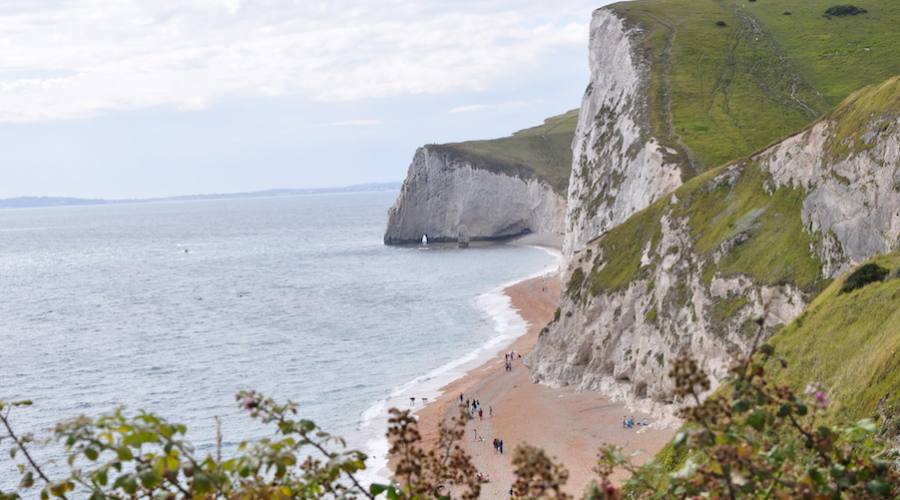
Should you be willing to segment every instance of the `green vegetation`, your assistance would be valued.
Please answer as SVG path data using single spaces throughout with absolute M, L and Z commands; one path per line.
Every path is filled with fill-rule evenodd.
M 800 214 L 805 193 L 802 189 L 780 188 L 770 195 L 764 189 L 765 176 L 755 163 L 743 164 L 735 183 L 711 181 L 701 189 L 685 190 L 683 202 L 674 213 L 680 216 L 687 216 L 696 242 L 696 249 L 707 257 L 724 243 L 730 242 L 733 246 L 718 265 L 718 271 L 727 276 L 746 274 L 763 284 L 772 285 L 792 283 L 807 291 L 820 286 L 820 264 L 810 253 L 811 237 L 804 229 Z
M 894 418 L 885 423 L 886 431 L 895 436 L 900 435 L 900 332 L 900 279 L 895 278 L 873 282 L 848 293 L 840 292 L 855 273 L 838 280 L 821 293 L 795 321 L 775 335 L 771 341 L 789 364 L 778 372 L 779 378 L 798 388 L 811 381 L 821 384 L 833 402 L 833 411 L 849 418 L 873 417 L 877 414 Z M 900 267 L 900 252 L 875 258 L 869 263 L 896 272 Z
M 710 389 L 710 378 L 688 353 L 674 361 L 669 376 L 674 379 L 674 394 L 684 405 L 680 413 L 686 425 L 657 458 L 642 466 L 635 466 L 618 446 L 602 447 L 597 469 L 603 482 L 593 488 L 593 499 L 624 498 L 834 498 L 896 498 L 900 493 L 900 461 L 897 453 L 877 437 L 878 425 L 871 419 L 845 420 L 830 424 L 825 416 L 831 404 L 827 393 L 813 383 L 802 392 L 777 383 L 768 369 L 776 359 L 772 345 L 763 344 L 735 364 L 726 380 L 725 388 L 704 399 L 699 396 Z M 625 494 L 617 496 L 608 478 L 618 467 L 632 473 L 625 485 Z M 764 331 L 761 322 L 756 326 L 758 342 Z
M 814 299 L 803 314 L 768 340 L 780 354 L 766 363 L 772 382 L 785 384 L 795 391 L 820 391 L 829 404 L 820 413 L 820 421 L 827 423 L 868 419 L 879 422 L 882 436 L 889 439 L 900 438 L 900 306 L 900 252 L 877 257 L 835 281 Z M 674 472 L 685 465 L 688 451 L 671 443 L 656 455 L 655 460 L 664 472 Z M 866 284 L 849 292 L 842 291 L 863 269 L 884 269 L 875 274 L 881 278 L 874 281 L 863 280 Z M 727 385 L 717 393 L 724 395 L 731 394 Z
M 710 171 L 690 181 L 675 191 L 676 203 L 672 204 L 669 196 L 659 200 L 604 235 L 598 242 L 603 260 L 597 260 L 588 280 L 594 295 L 606 290 L 623 288 L 641 275 L 641 259 L 646 249 L 650 249 L 651 257 L 661 235 L 660 221 L 665 214 L 687 218 L 694 241 L 694 250 L 699 256 L 708 257 L 725 243 L 732 247 L 716 266 L 710 258 L 702 271 L 707 283 L 717 271 L 724 276 L 747 275 L 762 284 L 793 284 L 807 291 L 817 291 L 826 284 L 821 275 L 819 262 L 810 252 L 812 237 L 804 230 L 800 214 L 804 193 L 801 189 L 779 188 L 769 195 L 764 188 L 766 177 L 755 163 L 745 162 Z M 652 261 L 660 260 L 658 255 Z
M 836 6 L 830 7 L 825 11 L 825 15 L 830 16 L 843 16 L 864 14 L 868 12 L 866 9 L 857 7 L 852 5 L 838 5 Z
M 793 284 L 811 295 L 820 292 L 829 282 L 821 274 L 821 264 L 810 249 L 819 244 L 822 235 L 809 233 L 804 227 L 801 212 L 806 193 L 802 188 L 783 186 L 773 190 L 771 179 L 752 159 L 740 159 L 730 164 L 704 172 L 685 183 L 674 192 L 675 203 L 670 195 L 657 201 L 594 241 L 600 250 L 585 281 L 593 295 L 609 290 L 627 287 L 631 282 L 647 273 L 662 257 L 656 247 L 661 236 L 661 220 L 667 215 L 674 219 L 686 218 L 690 228 L 694 253 L 703 258 L 699 271 L 703 282 L 708 284 L 717 273 L 725 277 L 745 275 L 764 285 Z M 872 146 L 866 142 L 895 124 L 900 111 L 900 75 L 860 90 L 849 97 L 829 115 L 828 119 L 837 125 L 833 129 L 836 139 L 829 141 L 828 148 L 843 147 L 857 149 Z M 717 263 L 711 257 L 720 249 L 726 250 Z M 650 259 L 648 267 L 641 267 L 645 252 Z M 826 161 L 834 156 L 826 150 Z M 874 136 L 866 135 L 874 129 Z
M 735 315 L 742 308 L 750 302 L 744 296 L 734 296 L 716 302 L 713 307 L 713 319 L 720 323 Z
M 829 157 L 840 159 L 853 152 L 868 149 L 874 145 L 873 139 L 877 136 L 870 134 L 891 126 L 892 123 L 900 113 L 900 76 L 894 76 L 881 83 L 869 86 L 854 93 L 837 109 L 829 117 L 838 123 L 835 138 L 829 145 Z M 866 136 L 870 137 L 868 142 Z
M 835 4 L 830 0 L 791 0 L 746 2 L 742 0 L 638 0 L 614 4 L 611 8 L 645 29 L 644 49 L 652 64 L 650 89 L 650 121 L 655 134 L 669 147 L 687 146 L 693 154 L 692 161 L 684 161 L 689 176 L 747 154 L 801 128 L 828 111 L 855 90 L 900 73 L 900 61 L 895 52 L 900 43 L 900 3 L 893 0 L 869 0 L 860 4 L 869 14 L 826 18 L 822 14 Z
M 590 285 L 590 293 L 595 296 L 605 290 L 625 287 L 637 276 L 641 266 L 641 259 L 645 248 L 655 246 L 661 236 L 660 218 L 663 212 L 664 205 L 661 201 L 636 214 L 601 238 L 599 244 L 601 249 L 594 261 L 594 267 L 587 281 Z
M 585 274 L 581 268 L 577 268 L 572 274 L 566 287 L 566 294 L 577 301 L 581 298 L 581 289 L 585 278 Z
M 241 443 L 235 455 L 222 457 L 223 436 L 217 432 L 217 447 L 202 457 L 187 439 L 187 427 L 145 412 L 130 415 L 121 409 L 98 417 L 81 416 L 55 425 L 53 439 L 61 446 L 66 465 L 53 470 L 37 462 L 31 452 L 35 437 L 14 432 L 13 417 L 18 408 L 31 405 L 31 401 L 0 402 L 0 441 L 22 477 L 15 491 L 0 491 L 0 500 L 18 500 L 23 494 L 43 498 L 88 498 L 95 500 L 130 498 L 256 499 L 385 498 L 392 500 L 479 499 L 484 478 L 461 445 L 469 413 L 460 405 L 460 416 L 440 423 L 435 441 L 425 443 L 415 415 L 391 408 L 387 435 L 394 479 L 388 484 L 363 485 L 357 476 L 366 468 L 364 453 L 345 449 L 344 441 L 323 431 L 313 422 L 299 417 L 296 403 L 281 403 L 249 390 L 237 394 L 238 405 L 259 423 L 273 427 L 270 436 Z M 728 380 L 728 391 L 720 391 L 701 402 L 699 395 L 710 388 L 709 378 L 688 355 L 675 359 L 670 377 L 674 379 L 674 395 L 686 404 L 681 413 L 686 426 L 664 450 L 660 458 L 638 467 L 617 446 L 601 446 L 596 469 L 599 480 L 588 487 L 584 498 L 614 500 L 626 498 L 895 498 L 900 492 L 900 470 L 897 456 L 877 436 L 878 426 L 870 419 L 830 424 L 821 418 L 829 404 L 828 396 L 818 387 L 801 394 L 774 383 L 766 367 L 772 363 L 774 349 L 766 344 L 735 365 Z M 513 451 L 514 482 L 509 493 L 513 499 L 572 499 L 563 489 L 570 473 L 539 449 L 522 443 Z M 614 485 L 609 477 L 619 468 L 631 473 L 624 490 Z
M 541 125 L 516 132 L 511 136 L 497 139 L 472 141 L 430 146 L 435 149 L 449 151 L 481 168 L 497 171 L 512 172 L 524 178 L 535 176 L 545 181 L 556 191 L 562 195 L 566 195 L 572 161 L 571 145 L 578 118 L 578 110 L 572 110 L 563 114 L 549 118 Z
M 883 281 L 889 274 L 888 270 L 874 263 L 867 263 L 857 269 L 846 278 L 841 288 L 841 293 L 848 293 L 863 287 L 869 284 Z

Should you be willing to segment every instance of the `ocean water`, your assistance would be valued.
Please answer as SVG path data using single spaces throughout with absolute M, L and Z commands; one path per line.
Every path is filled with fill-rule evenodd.
M 372 455 L 371 471 L 383 475 L 385 412 L 389 406 L 409 407 L 409 397 L 433 397 L 440 386 L 473 366 L 523 332 L 525 326 L 500 290 L 505 284 L 553 269 L 557 260 L 550 252 L 532 247 L 497 245 L 460 250 L 450 247 L 385 247 L 381 242 L 387 211 L 397 192 L 371 192 L 271 198 L 8 210 L 0 211 L 0 400 L 32 399 L 35 406 L 14 411 L 12 421 L 19 430 L 47 437 L 54 422 L 81 414 L 97 415 L 122 405 L 131 410 L 145 409 L 188 426 L 188 435 L 202 454 L 214 448 L 215 416 L 221 417 L 226 453 L 240 441 L 269 435 L 272 430 L 253 422 L 236 407 L 234 393 L 251 387 L 277 399 L 297 401 L 301 414 Z M 0 456 L 0 490 L 17 485 L 18 474 L 5 451 Z M 34 449 L 41 461 L 62 460 L 59 445 Z

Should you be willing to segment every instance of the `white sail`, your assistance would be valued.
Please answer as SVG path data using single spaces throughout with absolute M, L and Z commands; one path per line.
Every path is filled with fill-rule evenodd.
M 426 234 L 423 234 L 422 239 L 422 243 L 423 245 L 427 245 L 428 243 L 428 239 Z

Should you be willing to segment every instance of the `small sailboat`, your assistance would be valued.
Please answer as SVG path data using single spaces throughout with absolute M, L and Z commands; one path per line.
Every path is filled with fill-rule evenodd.
M 428 246 L 428 239 L 427 234 L 423 234 L 421 240 L 421 245 L 417 248 L 420 250 L 429 250 Z

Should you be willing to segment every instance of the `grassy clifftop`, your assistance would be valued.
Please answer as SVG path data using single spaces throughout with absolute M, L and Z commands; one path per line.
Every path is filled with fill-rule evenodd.
M 541 125 L 516 132 L 510 136 L 496 139 L 471 141 L 438 145 L 428 145 L 433 149 L 447 151 L 472 163 L 478 167 L 496 171 L 510 172 L 523 176 L 533 175 L 545 181 L 557 192 L 565 197 L 571 169 L 572 158 L 571 145 L 578 119 L 578 110 L 572 110 L 563 114 L 549 118 Z
M 751 152 L 804 126 L 831 109 L 856 89 L 900 73 L 900 61 L 895 52 L 900 43 L 900 2 L 889 0 L 859 0 L 854 3 L 868 11 L 864 14 L 838 17 L 823 15 L 836 0 L 638 0 L 611 5 L 613 10 L 644 30 L 643 50 L 651 62 L 651 122 L 657 136 L 670 145 L 684 143 L 694 154 L 694 174 Z

